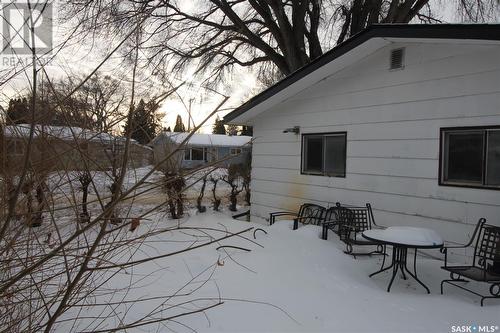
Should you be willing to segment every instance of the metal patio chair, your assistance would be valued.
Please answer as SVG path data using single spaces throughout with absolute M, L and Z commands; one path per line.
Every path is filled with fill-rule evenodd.
M 339 225 L 340 221 L 339 216 L 339 210 L 342 209 L 342 208 L 338 202 L 336 205 L 328 208 L 325 212 L 324 216 L 324 220 L 322 224 L 322 238 L 323 240 L 327 240 L 328 236 L 328 231 L 332 231 L 337 234 L 339 233 Z
M 368 202 L 364 207 L 347 206 L 338 204 L 339 208 L 337 212 L 338 216 L 338 233 L 341 241 L 343 241 L 346 245 L 346 254 L 353 255 L 355 259 L 356 256 L 377 254 L 378 255 L 384 255 L 384 261 L 386 254 L 386 246 L 379 243 L 367 240 L 362 235 L 363 231 L 370 230 L 373 228 L 382 228 L 375 223 L 371 206 Z M 353 245 L 358 246 L 373 246 L 377 247 L 374 251 L 357 253 L 353 252 Z
M 301 205 L 298 212 L 287 211 L 283 211 L 271 212 L 269 215 L 269 224 L 271 225 L 275 223 L 276 221 L 276 217 L 288 216 L 292 218 L 292 219 L 296 217 L 301 215 L 306 206 L 310 204 L 307 203 L 302 205 Z
M 481 218 L 478 222 L 471 238 L 468 243 L 462 246 L 449 246 L 443 247 L 441 251 L 445 256 L 445 264 L 440 268 L 450 272 L 450 279 L 446 279 L 441 282 L 441 294 L 443 294 L 443 285 L 446 283 L 481 297 L 481 306 L 483 306 L 485 299 L 500 299 L 500 226 L 494 226 L 486 223 L 485 219 Z M 474 244 L 474 252 L 471 265 L 448 266 L 448 249 L 453 249 L 466 248 Z M 489 291 L 491 295 L 484 295 L 465 287 L 458 283 L 466 283 L 472 281 L 490 283 Z
M 291 220 L 293 220 L 293 230 L 298 229 L 298 224 L 308 224 L 321 225 L 324 219 L 323 215 L 326 209 L 322 206 L 315 204 L 309 203 L 305 203 L 300 206 L 300 210 L 296 213 L 287 211 L 282 211 L 270 213 L 270 219 L 269 217 L 270 226 L 276 222 L 276 217 L 281 217 L 286 216 L 291 217 Z

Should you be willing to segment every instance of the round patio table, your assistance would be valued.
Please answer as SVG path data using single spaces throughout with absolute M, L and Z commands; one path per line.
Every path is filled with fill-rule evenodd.
M 367 230 L 362 233 L 363 237 L 369 240 L 385 245 L 389 245 L 393 247 L 392 256 L 392 264 L 384 269 L 383 265 L 380 270 L 370 274 L 370 277 L 383 272 L 392 268 L 393 272 L 392 277 L 386 291 L 390 292 L 391 287 L 397 273 L 400 269 L 404 279 L 406 279 L 405 271 L 412 277 L 430 293 L 429 289 L 423 282 L 418 279 L 416 271 L 417 249 L 435 249 L 443 247 L 443 240 L 438 233 L 431 229 L 414 227 L 395 226 L 384 229 L 375 229 Z M 415 253 L 414 260 L 414 274 L 407 267 L 407 255 L 408 249 L 414 249 Z

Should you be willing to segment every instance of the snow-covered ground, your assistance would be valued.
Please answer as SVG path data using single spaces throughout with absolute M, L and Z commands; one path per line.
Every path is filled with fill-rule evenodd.
M 291 222 L 280 221 L 269 227 L 265 221 L 241 222 L 232 219 L 223 202 L 223 213 L 215 213 L 209 207 L 206 213 L 197 213 L 192 200 L 197 197 L 201 183 L 194 183 L 201 175 L 186 179 L 189 189 L 185 192 L 190 201 L 184 219 L 170 220 L 165 209 L 155 210 L 142 218 L 136 231 L 121 233 L 119 239 L 135 238 L 140 240 L 92 261 L 92 266 L 101 269 L 107 265 L 122 264 L 132 260 L 162 256 L 178 251 L 191 250 L 131 267 L 124 266 L 103 271 L 98 281 L 107 281 L 101 288 L 63 315 L 56 327 L 56 332 L 92 332 L 125 326 L 140 320 L 151 321 L 150 325 L 131 328 L 127 332 L 289 332 L 454 332 L 458 326 L 477 325 L 490 327 L 489 333 L 500 331 L 494 327 L 500 326 L 500 302 L 487 299 L 485 307 L 479 307 L 479 298 L 447 285 L 443 296 L 439 292 L 439 282 L 449 276 L 440 267 L 443 262 L 425 256 L 418 258 L 418 275 L 431 289 L 430 296 L 413 280 L 396 279 L 390 294 L 385 292 L 392 272 L 388 271 L 371 278 L 367 276 L 380 268 L 381 257 L 363 257 L 356 259 L 343 253 L 344 245 L 332 234 L 328 241 L 321 240 L 319 226 L 302 226 L 296 231 L 291 230 Z M 161 186 L 163 174 L 155 172 L 137 192 L 147 191 L 124 205 L 128 217 L 141 216 L 165 200 L 165 193 Z M 71 199 L 74 189 L 78 188 L 77 173 L 73 172 L 56 177 L 51 177 L 48 186 L 60 196 L 60 205 Z M 53 220 L 64 233 L 71 234 L 77 226 L 74 217 L 64 209 L 54 211 Z M 93 177 L 96 186 L 90 195 L 109 193 L 110 177 L 103 172 L 94 172 Z M 123 188 L 128 189 L 147 173 L 151 168 L 129 170 Z M 46 222 L 37 232 L 41 235 L 54 234 L 53 224 Z M 249 228 L 254 228 L 242 234 L 206 245 L 206 243 Z M 204 203 L 210 207 L 212 183 L 207 183 Z M 228 186 L 220 180 L 217 193 L 227 196 Z M 99 205 L 94 201 L 89 208 L 92 216 L 97 216 L 100 211 Z M 41 251 L 51 249 L 54 239 L 41 245 Z M 486 292 L 486 285 L 471 283 L 472 288 Z M 226 247 L 217 249 L 222 245 L 242 247 L 251 251 Z M 433 256 L 442 257 L 438 250 L 430 250 Z M 218 169 L 213 172 L 220 177 L 226 171 Z M 253 232 L 258 227 L 268 232 L 258 231 L 254 241 Z M 80 317 L 77 322 L 63 320 Z M 141 237 L 146 234 L 153 235 L 141 241 Z M 178 316 L 187 312 L 193 312 L 187 316 Z M 89 230 L 89 238 L 96 232 Z M 173 317 L 169 322 L 160 320 Z
M 135 300 L 114 310 L 127 315 L 122 325 L 137 319 L 155 309 L 159 311 L 152 317 L 170 316 L 181 311 L 192 311 L 215 304 L 220 300 L 224 303 L 207 311 L 136 329 L 142 332 L 186 331 L 209 332 L 286 332 L 292 331 L 355 332 L 452 332 L 452 326 L 475 325 L 500 326 L 500 302 L 493 300 L 481 308 L 477 298 L 458 289 L 445 286 L 445 295 L 439 295 L 439 282 L 448 275 L 440 268 L 441 262 L 427 257 L 418 257 L 418 275 L 431 289 L 430 296 L 413 280 L 396 279 L 391 292 L 385 292 L 390 276 L 389 271 L 369 279 L 368 274 L 378 269 L 381 261 L 380 257 L 353 258 L 343 253 L 343 245 L 332 235 L 327 242 L 319 238 L 320 231 L 317 226 L 303 226 L 293 232 L 290 223 L 281 221 L 270 227 L 264 224 L 235 221 L 223 214 L 210 212 L 198 215 L 193 209 L 190 216 L 179 222 L 182 227 L 208 228 L 203 231 L 182 231 L 159 234 L 144 244 L 140 256 L 153 256 L 173 251 L 196 235 L 198 245 L 224 234 L 224 230 L 236 232 L 252 227 L 265 229 L 268 234 L 259 231 L 253 244 L 253 231 L 242 234 L 249 239 L 235 237 L 176 256 L 166 258 L 135 267 L 132 271 L 125 269 L 107 287 L 123 287 L 130 284 L 134 288 L 115 295 L 116 302 L 123 298 Z M 192 295 L 172 297 L 167 305 L 189 302 L 181 308 L 171 309 L 155 300 L 141 301 L 147 298 L 176 293 L 180 295 L 193 291 Z M 162 214 L 148 221 L 151 225 L 171 223 Z M 229 248 L 216 250 L 221 244 L 248 248 L 250 252 Z M 149 225 L 141 224 L 138 233 Z M 112 327 L 120 323 L 108 323 Z
M 58 200 L 65 201 L 73 193 L 78 196 L 80 191 L 80 184 L 78 180 L 79 171 L 61 171 L 59 174 L 56 172 L 48 178 L 48 184 L 54 200 Z M 140 194 L 136 200 L 141 203 L 148 204 L 158 204 L 165 201 L 165 191 L 162 185 L 164 176 L 160 171 L 154 171 L 147 179 L 135 192 Z M 219 179 L 223 176 L 227 175 L 227 169 L 223 168 L 218 168 L 214 169 L 204 169 L 197 172 L 186 171 L 185 179 L 187 188 L 184 193 L 186 199 L 194 199 L 198 197 L 202 184 L 201 178 L 206 175 L 208 178 L 212 177 Z M 102 197 L 111 195 L 109 189 L 113 181 L 111 173 L 104 171 L 91 171 L 93 182 L 89 187 L 90 201 L 96 200 L 96 192 Z M 128 169 L 124 179 L 123 190 L 127 190 L 133 186 L 150 172 L 152 166 L 148 166 L 135 169 Z M 221 180 L 217 182 L 216 192 L 217 196 L 223 200 L 222 209 L 226 203 L 230 189 L 228 184 Z M 213 183 L 207 180 L 205 191 L 204 204 L 208 206 L 211 204 Z

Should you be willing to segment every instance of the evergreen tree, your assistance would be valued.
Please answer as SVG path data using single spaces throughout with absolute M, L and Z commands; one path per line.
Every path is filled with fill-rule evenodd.
M 175 124 L 173 132 L 186 132 L 186 130 L 181 117 L 182 116 L 178 115 L 176 120 L 176 124 Z
M 236 136 L 238 133 L 238 126 L 237 126 L 233 124 L 229 124 L 227 130 L 227 134 L 231 136 Z
M 30 123 L 31 119 L 28 102 L 26 98 L 18 99 L 10 99 L 9 104 L 7 111 L 6 120 L 6 125 L 12 125 L 26 123 Z
M 221 121 L 218 115 L 215 120 L 215 122 L 213 126 L 213 134 L 221 134 L 225 135 L 226 134 L 226 130 L 225 128 L 222 119 Z
M 171 129 L 170 125 L 168 128 L 164 128 L 164 131 L 168 132 L 172 132 Z
M 134 106 L 131 117 L 128 118 L 124 130 L 124 135 L 128 135 L 130 131 L 131 138 L 142 144 L 147 144 L 153 139 L 159 126 L 156 112 L 160 106 L 153 101 L 146 103 L 141 99 L 137 106 Z
M 253 127 L 251 126 L 242 126 L 242 131 L 241 129 L 240 135 L 249 136 L 253 136 Z

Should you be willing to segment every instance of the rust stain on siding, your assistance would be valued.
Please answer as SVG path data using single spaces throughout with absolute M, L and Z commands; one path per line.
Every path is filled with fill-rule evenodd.
M 293 177 L 292 179 L 287 180 L 288 182 L 288 189 L 287 194 L 288 198 L 286 198 L 282 205 L 285 210 L 297 211 L 301 203 L 300 202 L 301 200 L 296 198 L 303 198 L 304 196 L 304 192 L 303 185 L 298 185 L 298 181 L 297 177 Z

